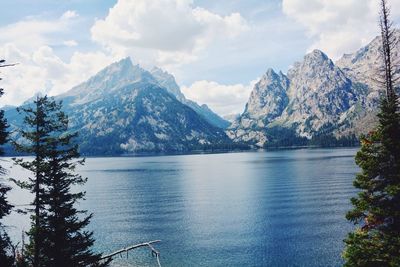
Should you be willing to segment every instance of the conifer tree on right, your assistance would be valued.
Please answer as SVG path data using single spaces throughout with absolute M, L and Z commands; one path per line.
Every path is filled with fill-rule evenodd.
M 385 94 L 381 100 L 378 116 L 378 126 L 367 135 L 361 138 L 362 147 L 356 156 L 356 163 L 361 169 L 354 182 L 354 186 L 360 190 L 357 197 L 350 199 L 354 208 L 347 213 L 346 218 L 357 225 L 356 229 L 344 240 L 346 246 L 343 255 L 345 266 L 400 266 L 400 125 L 399 98 L 396 92 L 396 70 L 398 70 L 396 55 L 392 52 L 395 45 L 400 43 L 395 37 L 393 25 L 390 19 L 390 10 L 386 0 L 380 0 L 381 11 L 380 16 L 380 23 L 382 43 L 381 51 L 382 57 L 382 66 L 379 70 L 379 75 L 373 78 L 378 81 L 385 90 Z
M 10 239 L 8 235 L 5 230 L 5 226 L 2 224 L 1 220 L 7 215 L 11 213 L 12 206 L 7 199 L 7 194 L 11 189 L 8 185 L 4 184 L 1 177 L 0 178 L 0 266 L 5 267 L 9 266 L 13 266 L 14 261 L 12 248 Z M 4 145 L 8 140 L 8 134 L 7 130 L 8 126 L 7 121 L 4 115 L 4 110 L 0 110 L 0 146 Z M 0 68 L 10 66 L 13 64 L 9 65 L 5 64 L 5 60 L 1 59 L 0 62 Z M 3 176 L 6 172 L 6 171 L 0 164 L 0 176 Z M 3 88 L 0 88 L 0 98 L 4 93 Z M 0 155 L 3 155 L 3 151 L 2 147 L 0 147 Z

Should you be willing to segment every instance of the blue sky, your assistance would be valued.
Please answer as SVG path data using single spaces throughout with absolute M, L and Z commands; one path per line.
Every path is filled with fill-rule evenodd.
M 56 95 L 87 79 L 105 66 L 123 57 L 130 56 L 132 60 L 146 68 L 156 65 L 174 74 L 186 96 L 202 104 L 207 104 L 221 115 L 241 112 L 255 82 L 269 67 L 286 72 L 295 61 L 301 60 L 305 53 L 317 48 L 327 53 L 334 61 L 343 54 L 352 52 L 366 44 L 378 33 L 377 22 L 377 0 L 308 0 L 306 5 L 304 0 L 105 0 L 35 0 L 1 1 L 0 10 L 8 10 L 0 18 L 0 57 L 20 64 L 12 70 L 3 70 L 4 81 L 2 85 L 6 90 L 6 94 L 1 100 L 0 104 L 18 105 L 37 92 Z M 400 16 L 400 0 L 391 0 L 393 16 L 396 22 Z

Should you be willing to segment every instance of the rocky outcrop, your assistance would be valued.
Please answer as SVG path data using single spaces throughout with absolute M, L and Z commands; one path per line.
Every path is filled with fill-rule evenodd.
M 327 137 L 336 139 L 353 137 L 369 131 L 376 122 L 376 114 L 383 91 L 380 85 L 376 83 L 381 62 L 379 47 L 381 39 L 377 37 L 370 43 L 353 54 L 345 54 L 336 64 L 321 51 L 315 50 L 305 56 L 303 60 L 294 64 L 287 74 L 277 73 L 270 69 L 267 72 L 255 86 L 246 105 L 245 111 L 238 117 L 226 131 L 229 137 L 236 142 L 244 142 L 263 147 L 273 139 L 278 139 L 280 134 L 285 133 L 284 138 L 297 138 L 302 142 L 316 138 Z M 397 40 L 395 45 L 393 54 L 395 58 L 400 58 L 400 31 L 396 31 Z M 400 69 L 396 73 L 400 73 Z

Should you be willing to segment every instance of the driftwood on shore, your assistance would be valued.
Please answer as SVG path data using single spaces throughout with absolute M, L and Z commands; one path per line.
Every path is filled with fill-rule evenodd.
M 160 260 L 160 253 L 154 248 L 152 244 L 157 243 L 162 241 L 160 240 L 154 240 L 152 241 L 146 242 L 138 244 L 133 245 L 116 251 L 109 254 L 105 255 L 101 257 L 101 260 L 109 259 L 117 255 L 124 253 L 124 252 L 127 253 L 131 250 L 136 249 L 142 247 L 147 247 L 151 250 L 152 256 L 156 257 L 157 263 L 159 267 L 161 267 Z

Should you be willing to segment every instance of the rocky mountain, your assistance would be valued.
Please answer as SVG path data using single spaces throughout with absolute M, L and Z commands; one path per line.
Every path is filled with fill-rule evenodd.
M 376 121 L 375 115 L 382 92 L 371 77 L 375 77 L 380 64 L 380 38 L 377 37 L 369 44 L 353 54 L 347 54 L 335 63 L 321 51 L 315 50 L 305 56 L 301 62 L 296 62 L 285 76 L 282 72 L 277 73 L 270 68 L 255 86 L 246 105 L 245 110 L 232 124 L 226 131 L 229 137 L 236 142 L 245 142 L 261 147 L 272 144 L 281 145 L 289 145 L 317 143 L 322 140 L 326 142 L 350 142 L 362 133 L 368 132 Z M 394 54 L 397 59 L 400 55 L 400 43 L 398 40 Z M 400 38 L 400 31 L 396 31 L 396 35 Z
M 336 63 L 361 91 L 360 95 L 364 98 L 360 105 L 356 106 L 352 115 L 351 127 L 342 130 L 342 134 L 347 134 L 351 132 L 358 134 L 367 132 L 370 127 L 378 122 L 376 115 L 379 105 L 379 101 L 384 93 L 381 86 L 376 78 L 382 75 L 378 73 L 381 66 L 381 53 L 380 49 L 382 42 L 380 37 L 376 37 L 366 46 L 353 53 L 343 55 Z M 399 59 L 400 61 L 400 30 L 398 29 L 394 32 L 395 38 L 395 42 L 392 50 L 393 54 L 393 58 L 396 62 L 397 66 L 396 73 L 400 75 Z
M 121 154 L 142 151 L 181 151 L 213 147 L 229 148 L 233 146 L 232 139 L 237 145 L 249 144 L 261 147 L 272 146 L 311 145 L 348 145 L 356 142 L 356 137 L 370 130 L 376 122 L 376 113 L 383 91 L 371 77 L 375 77 L 380 64 L 380 38 L 377 37 L 366 46 L 351 54 L 346 54 L 335 63 L 321 51 L 315 49 L 294 65 L 286 74 L 269 69 L 255 85 L 243 113 L 238 116 L 229 117 L 233 122 L 224 132 L 223 128 L 231 124 L 213 112 L 205 105 L 201 106 L 194 102 L 185 98 L 172 75 L 158 68 L 147 71 L 136 65 L 128 58 L 110 65 L 88 80 L 56 98 L 63 101 L 66 111 L 70 116 L 72 129 L 80 132 L 81 151 L 87 154 Z M 11 126 L 20 125 L 21 119 L 14 109 L 7 107 L 5 112 Z M 394 51 L 394 58 L 400 58 L 400 31 L 396 31 L 397 41 Z
M 296 132 L 301 136 L 309 138 L 327 127 L 340 123 L 340 116 L 358 101 L 357 95 L 352 89 L 352 82 L 346 76 L 324 53 L 318 50 L 315 50 L 304 57 L 303 61 L 295 64 L 293 68 L 288 71 L 288 77 L 290 84 L 287 93 L 290 100 L 277 122 L 284 126 L 296 128 Z
M 276 73 L 270 68 L 262 77 L 260 81 L 256 83 L 243 113 L 232 123 L 227 132 L 229 137 L 230 137 L 235 141 L 254 142 L 261 147 L 267 140 L 264 130 L 268 124 L 281 115 L 289 100 L 288 99 L 287 91 L 289 84 L 288 78 L 280 72 L 279 74 Z
M 373 78 L 376 77 L 381 66 L 381 53 L 380 48 L 382 44 L 380 37 L 375 37 L 369 44 L 364 47 L 353 53 L 343 55 L 335 64 L 342 69 L 352 80 L 368 85 L 370 93 L 375 93 L 373 92 L 379 91 L 379 86 Z M 392 50 L 394 59 L 400 59 L 400 28 L 394 32 L 395 38 L 395 42 Z M 398 68 L 397 73 L 400 73 L 400 68 Z
M 373 41 L 366 46 L 353 53 L 343 55 L 343 57 L 336 62 L 336 65 L 342 69 L 347 76 L 355 82 L 367 86 L 366 99 L 367 109 L 370 111 L 376 110 L 382 91 L 379 83 L 376 78 L 380 76 L 379 71 L 381 67 L 381 53 L 380 48 L 382 44 L 380 37 L 376 37 Z M 392 49 L 394 60 L 398 62 L 395 63 L 399 65 L 400 55 L 400 30 L 396 30 L 394 33 L 396 38 L 394 39 L 396 40 Z M 397 68 L 397 73 L 400 74 L 400 67 Z
M 225 129 L 230 125 L 230 122 L 222 118 L 211 110 L 208 106 L 204 104 L 200 106 L 200 105 L 193 101 L 189 100 L 185 98 L 175 80 L 174 76 L 156 67 L 151 70 L 151 73 L 160 85 L 165 88 L 173 95 L 182 103 L 190 107 L 197 113 L 213 125 L 220 128 Z
M 132 153 L 140 151 L 185 151 L 210 147 L 217 147 L 226 146 L 232 143 L 223 130 L 211 124 L 190 107 L 180 102 L 176 96 L 180 93 L 179 87 L 173 88 L 174 80 L 161 79 L 160 76 L 167 75 L 159 70 L 151 73 L 143 69 L 138 65 L 133 65 L 131 60 L 127 58 L 110 65 L 85 82 L 73 88 L 69 91 L 54 98 L 63 101 L 65 110 L 70 118 L 70 126 L 72 131 L 78 131 L 81 153 L 88 155 L 121 154 Z M 15 127 L 21 124 L 21 117 L 12 109 L 8 109 L 6 115 L 10 124 Z
M 242 114 L 237 113 L 234 113 L 230 114 L 223 116 L 223 119 L 227 121 L 231 124 L 237 120 L 240 116 Z
M 185 102 L 186 100 L 185 96 L 184 96 L 175 80 L 174 76 L 163 70 L 157 67 L 154 67 L 150 72 L 151 74 L 156 80 L 160 86 L 164 88 L 170 93 L 176 97 L 180 102 Z

